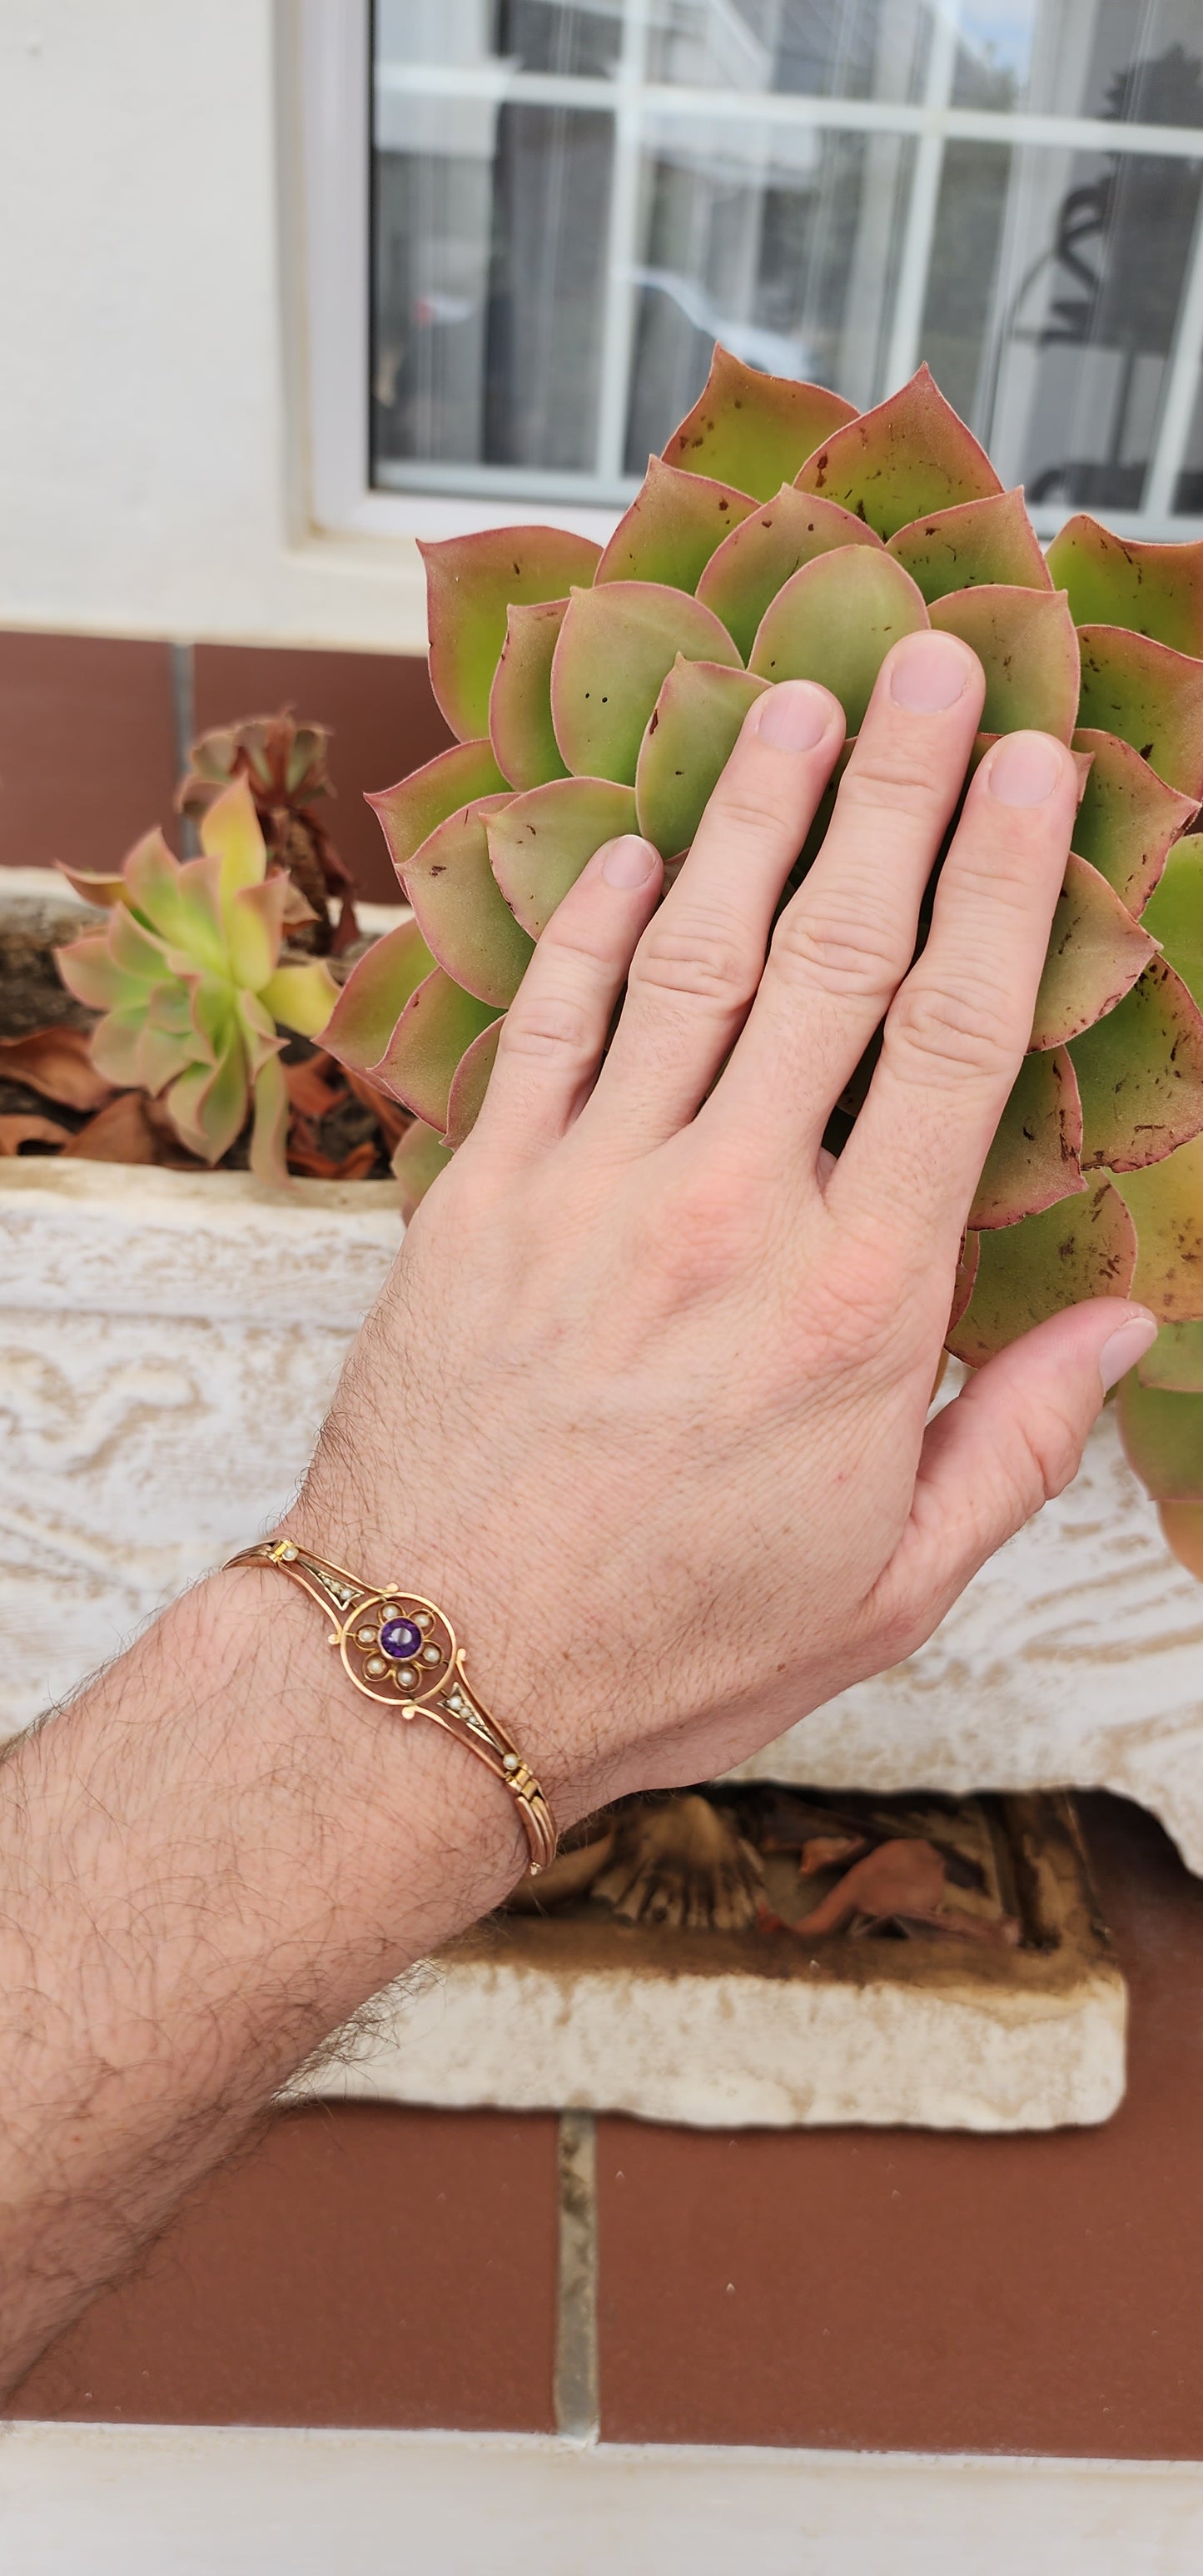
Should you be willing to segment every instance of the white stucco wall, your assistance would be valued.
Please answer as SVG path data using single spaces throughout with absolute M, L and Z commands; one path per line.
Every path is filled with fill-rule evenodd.
M 140 0 L 0 0 L 0 509 L 0 623 L 118 633 L 424 649 L 423 583 L 411 540 L 323 538 L 307 525 L 302 407 L 289 390 L 302 368 L 295 103 L 289 40 L 293 0 Z

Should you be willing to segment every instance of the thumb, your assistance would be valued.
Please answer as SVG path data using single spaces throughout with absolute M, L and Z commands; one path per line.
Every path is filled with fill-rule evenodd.
M 885 1581 L 900 1583 L 904 1599 L 931 1607 L 934 1626 L 986 1559 L 1076 1474 L 1089 1431 L 1098 1417 L 1105 1393 L 1143 1356 L 1157 1335 L 1157 1321 L 1146 1308 L 1116 1299 L 1097 1299 L 1064 1311 L 1026 1334 L 972 1375 L 959 1395 L 928 1424 L 923 1441 L 910 1520 Z

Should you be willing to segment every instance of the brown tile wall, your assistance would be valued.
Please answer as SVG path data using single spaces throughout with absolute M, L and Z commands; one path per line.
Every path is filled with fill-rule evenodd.
M 113 866 L 137 835 L 159 821 L 180 846 L 171 803 L 179 771 L 171 649 L 168 643 L 0 631 L 0 865 L 51 865 L 63 859 L 88 868 Z M 413 656 L 295 648 L 198 644 L 191 653 L 191 680 L 197 729 L 290 705 L 297 713 L 333 728 L 331 768 L 338 799 L 329 810 L 334 835 L 367 897 L 396 901 L 398 888 L 376 819 L 363 802 L 364 791 L 389 784 L 448 745 L 451 737 L 432 697 L 423 659 Z
M 170 655 L 166 643 L 2 631 L 0 638 L 0 864 L 50 866 L 62 861 L 91 869 L 111 867 L 139 834 L 157 821 L 168 822 L 177 772 Z
M 264 648 L 200 644 L 194 650 L 194 702 L 198 730 L 236 718 L 290 706 L 296 714 L 332 727 L 331 770 L 337 798 L 327 811 L 333 836 L 365 896 L 384 902 L 398 902 L 399 890 L 377 819 L 363 801 L 365 792 L 388 786 L 450 744 L 452 738 L 431 693 L 424 660 L 411 656 L 274 647 Z
M 278 2117 L 254 2151 L 200 2188 L 127 2284 L 103 2295 L 36 2365 L 7 2411 L 16 2416 L 78 2420 L 551 2430 L 557 2246 L 555 2121 L 477 2113 L 404 2112 L 359 2105 L 301 2110 Z
M 1012 2140 L 857 2131 L 713 2136 L 605 2120 L 599 2134 L 602 2431 L 609 2439 L 1203 2458 L 1203 2226 L 1203 1884 L 1186 1875 L 1161 1831 L 1137 1810 L 1100 1797 L 1085 1802 L 1099 1881 L 1132 1986 L 1130 2097 L 1105 2128 Z M 23 2416 L 543 2429 L 551 2425 L 555 2270 L 555 2124 L 550 2120 L 344 2107 L 283 2116 L 244 2160 L 199 2191 L 130 2284 L 104 2295 L 29 2375 L 11 2410 Z

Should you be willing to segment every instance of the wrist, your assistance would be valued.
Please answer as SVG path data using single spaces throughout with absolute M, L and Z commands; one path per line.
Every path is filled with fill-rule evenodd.
M 252 1735 L 258 1762 L 268 1762 L 282 1799 L 309 1810 L 318 1823 L 341 1933 L 353 1948 L 360 1923 L 374 1936 L 393 1928 L 400 1954 L 385 1975 L 397 1972 L 497 1904 L 527 1867 L 525 1839 L 511 1797 L 471 1754 L 421 1716 L 409 1720 L 359 1695 L 330 1646 L 329 1619 L 274 1568 L 246 1566 L 223 1569 L 176 1606 L 194 1625 L 192 1649 L 215 1684 L 238 1736 Z M 248 1745 L 233 1756 L 235 1774 L 252 1757 Z

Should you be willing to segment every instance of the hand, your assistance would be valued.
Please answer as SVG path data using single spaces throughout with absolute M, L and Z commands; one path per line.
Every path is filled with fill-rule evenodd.
M 787 682 L 756 702 L 680 875 L 662 905 L 660 858 L 631 838 L 598 853 L 544 934 L 508 1019 L 480 1123 L 418 1213 L 393 1276 L 348 1364 L 326 1435 L 290 1529 L 319 1551 L 442 1600 L 466 1642 L 471 1675 L 542 1775 L 563 1822 L 610 1796 L 720 1772 L 850 1683 L 915 1651 L 984 1559 L 1074 1473 L 1104 1389 L 1152 1339 L 1153 1323 L 1128 1301 L 1102 1300 L 1058 1316 L 995 1360 L 930 1424 L 926 1423 L 967 1210 L 1024 1049 L 1077 804 L 1076 768 L 1064 745 L 1037 733 L 1004 738 L 975 772 L 940 880 L 928 944 L 913 965 L 921 897 L 961 794 L 985 689 L 976 656 L 954 637 L 929 632 L 903 640 L 886 659 L 817 861 L 773 927 L 783 889 L 843 745 L 842 710 L 821 687 Z M 829 1114 L 884 1018 L 883 1049 L 854 1133 L 838 1164 L 821 1150 Z

